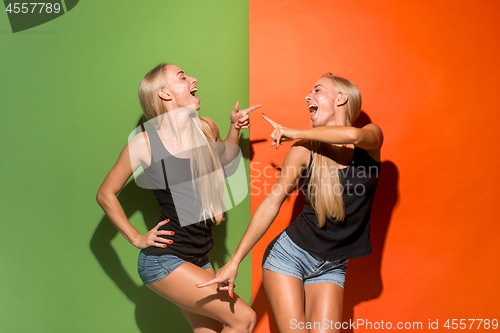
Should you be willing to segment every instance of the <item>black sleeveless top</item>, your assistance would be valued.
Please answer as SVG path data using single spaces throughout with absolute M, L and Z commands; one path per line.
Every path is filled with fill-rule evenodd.
M 380 164 L 372 159 L 364 149 L 354 147 L 354 154 L 351 164 L 346 168 L 338 170 L 343 191 L 342 196 L 345 208 L 345 219 L 341 223 L 327 219 L 323 227 L 319 229 L 317 216 L 310 202 L 310 198 L 306 197 L 306 203 L 302 211 L 292 224 L 286 228 L 286 232 L 292 241 L 300 247 L 311 254 L 326 260 L 335 260 L 362 257 L 371 253 L 370 233 L 370 225 L 371 207 L 377 184 Z M 310 180 L 312 159 L 312 155 L 307 170 L 302 177 L 303 189 L 307 189 Z
M 157 220 L 159 222 L 170 218 L 170 221 L 158 229 L 161 230 L 167 230 L 176 233 L 172 236 L 159 236 L 173 240 L 173 244 L 167 244 L 167 248 L 163 248 L 151 246 L 141 251 L 145 254 L 150 255 L 156 255 L 171 254 L 185 260 L 202 266 L 208 262 L 207 253 L 211 250 L 213 243 L 211 232 L 212 221 L 208 220 L 183 226 L 181 226 L 171 190 L 174 185 L 173 180 L 183 183 L 190 182 L 192 178 L 189 159 L 178 158 L 170 154 L 166 149 L 155 128 L 148 128 L 146 131 L 148 135 L 151 149 L 152 156 L 150 166 L 144 170 L 151 185 L 155 196 L 161 209 L 161 217 Z M 175 173 L 175 177 L 168 177 L 166 172 L 171 172 Z M 188 196 L 194 196 L 194 191 L 191 187 L 191 193 L 185 194 Z

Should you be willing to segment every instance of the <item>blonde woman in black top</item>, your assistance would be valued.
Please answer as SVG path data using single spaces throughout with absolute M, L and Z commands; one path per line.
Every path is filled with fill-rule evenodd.
M 283 141 L 299 139 L 290 149 L 284 161 L 280 177 L 266 198 L 258 207 L 238 247 L 228 263 L 219 270 L 216 278 L 197 286 L 201 288 L 218 282 L 220 288 L 231 292 L 240 262 L 264 234 L 277 215 L 282 204 L 301 178 L 307 190 L 306 204 L 296 220 L 270 243 L 263 258 L 263 283 L 281 333 L 290 332 L 340 332 L 343 296 L 343 288 L 348 259 L 368 255 L 371 251 L 369 233 L 370 211 L 377 183 L 383 134 L 379 126 L 372 124 L 356 129 L 352 124 L 360 112 L 361 96 L 356 86 L 349 81 L 327 73 L 315 83 L 311 92 L 305 97 L 311 117 L 312 129 L 295 129 L 282 126 L 263 115 L 274 128 L 271 136 L 273 140 L 272 146 L 278 148 Z
M 236 148 L 239 141 L 239 129 L 249 127 L 248 112 L 261 106 L 238 111 L 238 102 L 230 117 L 231 125 L 227 138 L 222 141 L 216 123 L 209 118 L 198 117 L 197 112 L 200 108 L 200 100 L 195 96 L 197 79 L 189 76 L 176 65 L 160 64 L 145 75 L 140 85 L 139 97 L 145 116 L 149 120 L 147 130 L 133 137 L 122 151 L 116 163 L 106 177 L 97 193 L 97 201 L 119 231 L 132 245 L 141 250 L 138 261 L 138 273 L 146 286 L 179 306 L 195 333 L 232 332 L 252 332 L 256 322 L 256 315 L 249 305 L 235 294 L 228 295 L 215 287 L 204 289 L 195 288 L 195 283 L 213 278 L 215 273 L 208 260 L 207 253 L 212 248 L 211 225 L 220 223 L 223 218 L 224 208 L 220 189 L 224 182 L 222 169 L 223 155 L 216 147 L 217 143 L 232 143 Z M 128 220 L 116 196 L 138 166 L 142 166 L 161 208 L 162 214 L 157 225 L 144 235 L 140 234 Z M 191 214 L 191 206 L 181 207 L 175 200 L 175 187 L 186 185 L 178 192 L 186 198 L 201 197 L 198 216 Z M 182 215 L 195 217 L 192 221 L 182 221 Z M 168 313 L 166 313 L 165 331 L 168 331 Z

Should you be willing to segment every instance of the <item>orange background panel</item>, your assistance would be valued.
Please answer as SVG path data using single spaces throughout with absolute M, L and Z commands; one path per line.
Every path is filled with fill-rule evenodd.
M 286 126 L 305 128 L 310 126 L 310 115 L 304 98 L 320 75 L 328 72 L 345 77 L 357 85 L 363 97 L 362 113 L 358 125 L 374 122 L 384 130 L 385 141 L 382 151 L 382 166 L 372 214 L 372 236 L 373 253 L 367 257 L 350 261 L 345 289 L 344 321 L 362 319 L 377 322 L 422 322 L 425 331 L 430 320 L 439 320 L 440 330 L 447 319 L 499 319 L 500 270 L 498 266 L 500 225 L 498 195 L 500 158 L 496 128 L 500 122 L 500 63 L 497 58 L 500 53 L 500 2 L 496 1 L 370 1 L 276 1 L 250 0 L 250 104 L 263 104 L 262 111 L 272 119 Z M 251 172 L 252 214 L 277 178 L 272 165 L 281 165 L 290 143 L 277 150 L 269 146 L 271 127 L 254 113 L 250 135 L 252 149 Z M 252 252 L 252 281 L 253 305 L 260 317 L 256 332 L 277 332 L 262 284 L 261 261 L 266 245 L 300 212 L 301 204 L 295 205 L 295 194 L 284 203 L 277 219 Z

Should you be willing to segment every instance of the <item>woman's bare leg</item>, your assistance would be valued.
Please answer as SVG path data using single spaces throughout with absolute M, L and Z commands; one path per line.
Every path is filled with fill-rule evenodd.
M 188 321 L 194 333 L 217 333 L 221 332 L 223 328 L 223 324 L 215 319 L 186 310 L 181 308 L 181 310 Z M 215 276 L 215 273 L 212 267 L 205 269 L 213 276 Z
M 303 281 L 297 278 L 263 269 L 263 283 L 267 296 L 272 308 L 280 333 L 305 333 L 309 331 L 305 327 L 304 296 L 304 290 Z
M 164 279 L 147 285 L 151 289 L 157 293 L 180 307 L 196 333 L 207 332 L 240 333 L 245 333 L 252 332 L 256 324 L 256 314 L 245 301 L 244 301 L 235 294 L 233 299 L 228 295 L 227 291 L 218 291 L 216 285 L 209 286 L 204 288 L 198 288 L 194 285 L 212 280 L 215 276 L 213 270 L 204 270 L 197 266 L 190 263 L 184 263 L 176 269 Z M 218 327 L 214 322 L 203 317 L 208 317 L 226 325 L 221 331 L 217 331 Z
M 344 289 L 336 284 L 329 282 L 322 282 L 304 286 L 305 294 L 305 309 L 306 321 L 313 323 L 321 323 L 314 327 L 309 332 L 313 333 L 334 332 L 340 332 L 340 329 L 335 328 L 335 322 L 341 322 Z M 323 325 L 327 323 L 329 325 Z

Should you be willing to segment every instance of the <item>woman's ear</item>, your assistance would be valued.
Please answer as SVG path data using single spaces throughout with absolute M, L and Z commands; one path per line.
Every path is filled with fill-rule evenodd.
M 336 106 L 338 107 L 343 105 L 347 103 L 348 99 L 348 96 L 345 94 L 339 94 L 336 99 Z
M 158 93 L 159 97 L 163 100 L 167 101 L 171 101 L 172 100 L 172 96 L 169 92 L 168 90 L 164 89 L 160 89 Z

